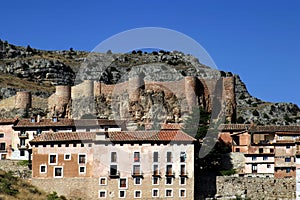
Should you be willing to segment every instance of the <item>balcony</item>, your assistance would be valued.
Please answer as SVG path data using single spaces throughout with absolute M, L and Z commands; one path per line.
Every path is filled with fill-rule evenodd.
M 17 144 L 18 149 L 21 150 L 25 150 L 29 149 L 29 145 L 28 144 L 24 145 Z
M 157 170 L 158 171 L 153 171 L 153 172 L 152 176 L 155 177 L 161 177 L 161 172 Z
M 167 171 L 165 175 L 167 177 L 175 177 L 175 172 L 169 172 Z
M 21 138 L 24 139 L 28 139 L 28 135 L 29 136 L 27 132 L 20 132 L 18 135 L 21 140 Z
M 179 175 L 179 176 L 184 177 L 188 177 L 188 173 L 189 172 L 181 171 Z
M 120 172 L 118 171 L 109 171 L 108 174 L 109 172 L 109 177 L 112 178 L 119 178 L 120 176 Z
M 137 172 L 132 172 L 131 175 L 133 177 L 143 177 L 144 176 L 143 172 L 135 171 Z

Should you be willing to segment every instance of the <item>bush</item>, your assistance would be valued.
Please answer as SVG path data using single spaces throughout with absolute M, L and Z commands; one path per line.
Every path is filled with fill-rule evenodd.
M 241 99 L 242 100 L 246 98 L 246 96 L 242 93 L 239 97 L 239 99 Z
M 242 124 L 245 122 L 244 118 L 240 116 L 239 116 L 237 120 L 237 123 Z
M 64 196 L 61 196 L 59 197 L 56 192 L 53 192 L 47 195 L 47 200 L 66 200 L 68 199 Z
M 255 110 L 251 113 L 255 116 L 259 116 L 259 112 L 256 110 Z
M 228 170 L 224 170 L 220 171 L 221 175 L 224 176 L 228 176 L 232 175 L 236 173 L 235 169 L 230 169 Z
M 29 161 L 27 160 L 21 160 L 23 161 L 19 161 L 17 164 L 17 165 L 22 166 L 28 166 L 29 165 Z

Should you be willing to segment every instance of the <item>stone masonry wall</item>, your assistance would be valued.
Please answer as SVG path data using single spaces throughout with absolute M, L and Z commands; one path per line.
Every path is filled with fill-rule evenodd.
M 272 199 L 296 199 L 296 182 L 295 178 L 284 178 L 280 179 L 272 178 L 236 177 L 232 177 L 218 176 L 216 180 L 216 189 L 217 195 L 215 196 L 219 199 L 223 199 L 234 196 L 247 197 L 251 199 L 265 199 L 263 200 Z

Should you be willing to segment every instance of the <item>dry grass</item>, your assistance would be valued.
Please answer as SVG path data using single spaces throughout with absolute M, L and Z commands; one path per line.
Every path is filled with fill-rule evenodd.
M 14 88 L 28 91 L 35 92 L 39 91 L 44 92 L 52 93 L 56 90 L 55 89 L 53 86 L 47 85 L 41 85 L 37 83 L 23 79 L 10 75 L 1 73 L 0 76 L 0 87 L 3 87 Z

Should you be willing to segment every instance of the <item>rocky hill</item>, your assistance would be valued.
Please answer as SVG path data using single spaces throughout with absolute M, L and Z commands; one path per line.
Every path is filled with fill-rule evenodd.
M 0 108 L 1 112 L 0 117 L 11 117 L 14 115 L 24 116 L 24 112 L 8 106 L 10 99 L 15 95 L 17 91 L 31 91 L 34 97 L 33 104 L 32 113 L 41 113 L 44 115 L 49 111 L 46 104 L 48 97 L 53 94 L 55 85 L 73 85 L 85 79 L 95 80 L 99 79 L 99 72 L 103 73 L 99 80 L 107 84 L 114 84 L 124 81 L 124 74 L 126 74 L 135 66 L 146 66 L 146 76 L 150 77 L 153 81 L 166 81 L 172 72 L 161 73 L 154 70 L 153 66 L 158 64 L 163 68 L 174 70 L 182 76 L 194 76 L 205 79 L 211 79 L 219 77 L 235 77 L 235 82 L 234 86 L 236 106 L 234 122 L 241 123 L 248 123 L 253 122 L 259 124 L 300 124 L 300 110 L 297 105 L 289 103 L 277 103 L 265 102 L 250 95 L 240 77 L 229 72 L 225 72 L 212 69 L 200 63 L 195 57 L 176 51 L 171 52 L 163 51 L 148 53 L 140 51 L 134 51 L 124 54 L 114 54 L 109 51 L 105 53 L 95 53 L 89 54 L 88 52 L 76 51 L 72 49 L 61 51 L 47 51 L 34 49 L 28 45 L 27 47 L 19 47 L 0 40 Z M 98 65 L 100 59 L 103 65 L 108 65 L 104 71 L 96 70 L 93 66 Z M 85 73 L 78 73 L 81 69 Z M 166 79 L 161 80 L 161 76 Z M 89 62 L 85 62 L 88 58 Z

